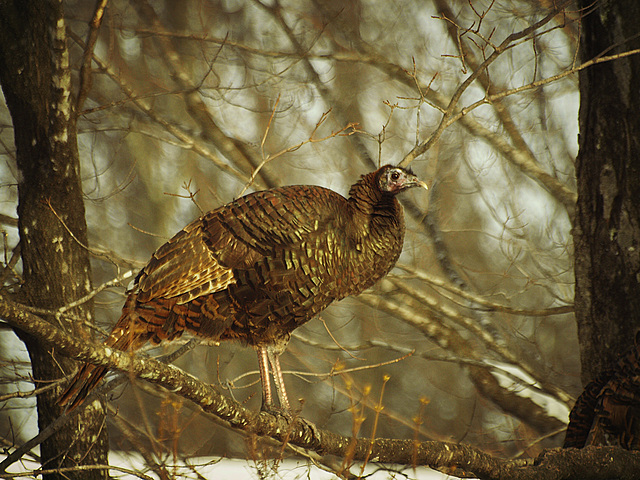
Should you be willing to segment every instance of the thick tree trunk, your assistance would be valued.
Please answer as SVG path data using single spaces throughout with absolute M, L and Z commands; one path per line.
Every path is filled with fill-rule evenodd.
M 581 97 L 579 153 L 576 168 L 579 196 L 574 230 L 576 287 L 575 304 L 582 358 L 582 379 L 585 384 L 629 346 L 640 323 L 640 115 L 640 56 L 634 55 L 590 67 L 580 72 L 580 93 Z M 581 0 L 580 5 L 585 11 L 580 48 L 583 61 L 603 55 L 611 55 L 639 48 L 637 20 L 640 16 L 640 2 L 633 0 L 603 1 Z
M 12 117 L 20 178 L 18 187 L 19 201 L 18 210 L 24 284 L 21 293 L 21 300 L 29 305 L 54 310 L 86 295 L 91 290 L 89 255 L 85 247 L 87 240 L 85 216 L 80 179 L 75 120 L 72 106 L 71 79 L 61 1 L 34 1 L 0 2 L 0 81 Z M 103 408 L 96 403 L 41 444 L 42 468 L 70 467 L 79 464 L 107 464 L 107 443 Z M 29 335 L 19 333 L 26 344 L 30 355 L 36 387 L 45 386 L 55 379 L 72 370 L 70 362 L 56 355 L 52 349 Z M 39 395 L 37 401 L 39 426 L 42 431 L 63 412 L 56 403 L 61 387 Z M 81 334 L 76 325 L 92 320 L 93 307 L 90 302 L 69 311 L 72 320 L 50 316 L 49 321 L 61 323 L 76 334 Z M 107 471 L 98 469 L 64 475 L 48 475 L 48 478 L 107 478 Z

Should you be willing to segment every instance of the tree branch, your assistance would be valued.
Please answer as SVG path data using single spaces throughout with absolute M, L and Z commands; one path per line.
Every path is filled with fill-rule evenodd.
M 204 410 L 227 422 L 230 427 L 322 453 L 363 461 L 367 458 L 374 462 L 429 466 L 435 468 L 454 466 L 485 479 L 593 479 L 614 477 L 624 480 L 631 480 L 640 469 L 640 454 L 610 447 L 591 447 L 581 450 L 570 449 L 546 451 L 535 464 L 531 460 L 519 461 L 498 459 L 471 446 L 444 442 L 389 439 L 349 438 L 319 429 L 301 417 L 290 418 L 263 413 L 254 413 L 220 394 L 212 387 L 203 383 L 176 367 L 108 348 L 103 345 L 72 337 L 61 330 L 29 312 L 20 305 L 0 296 L 0 316 L 12 325 L 52 345 L 61 353 L 77 359 L 131 373 L 192 401 Z

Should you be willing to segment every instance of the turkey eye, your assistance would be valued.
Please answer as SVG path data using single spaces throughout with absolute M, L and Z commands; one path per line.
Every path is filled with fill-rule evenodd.
M 393 171 L 390 176 L 393 181 L 397 181 L 400 177 L 400 173 L 396 171 Z

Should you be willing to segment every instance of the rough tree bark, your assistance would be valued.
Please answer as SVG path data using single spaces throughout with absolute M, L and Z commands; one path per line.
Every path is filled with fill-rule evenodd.
M 71 79 L 61 1 L 30 1 L 0 2 L 0 81 L 12 118 L 20 179 L 18 187 L 19 204 L 18 209 L 24 284 L 19 294 L 21 302 L 43 309 L 54 310 L 86 295 L 91 289 L 91 276 L 87 243 L 85 216 L 80 178 L 75 119 L 72 106 Z M 53 434 L 40 445 L 43 469 L 74 466 L 78 464 L 107 464 L 107 441 L 103 408 L 97 402 L 63 428 Z M 57 355 L 51 346 L 25 333 L 16 331 L 28 348 L 36 387 L 46 386 L 52 381 L 73 369 L 70 361 Z M 37 397 L 38 423 L 41 432 L 62 413 L 56 403 L 61 387 L 46 390 Z M 81 331 L 73 326 L 93 319 L 93 305 L 88 302 L 70 310 L 71 321 L 63 317 L 46 316 L 50 322 L 60 324 L 77 335 Z M 107 478 L 107 471 L 99 469 L 73 473 L 73 478 Z M 69 478 L 61 474 L 49 474 L 47 478 Z
M 634 55 L 593 66 L 580 72 L 580 135 L 576 171 L 579 195 L 574 229 L 576 290 L 575 307 L 581 350 L 583 384 L 595 377 L 602 368 L 610 363 L 633 342 L 634 335 L 640 326 L 640 164 L 640 56 Z M 635 0 L 604 1 L 580 0 L 584 13 L 580 50 L 583 62 L 604 54 L 610 55 L 640 48 L 637 19 L 640 14 L 640 3 Z

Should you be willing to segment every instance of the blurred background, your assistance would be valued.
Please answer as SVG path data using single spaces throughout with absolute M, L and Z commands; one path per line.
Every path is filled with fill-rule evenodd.
M 581 389 L 576 328 L 572 312 L 573 282 L 571 219 L 575 197 L 574 159 L 577 153 L 578 89 L 574 66 L 579 28 L 570 12 L 537 26 L 555 2 L 541 0 L 317 1 L 114 0 L 108 4 L 95 49 L 91 87 L 77 127 L 95 287 L 114 281 L 96 297 L 97 327 L 107 332 L 119 316 L 127 286 L 155 249 L 199 215 L 251 191 L 291 184 L 319 184 L 345 195 L 360 175 L 428 148 L 410 166 L 431 188 L 403 194 L 407 226 L 404 252 L 392 274 L 364 294 L 337 303 L 296 331 L 281 361 L 293 406 L 319 427 L 347 435 L 444 440 L 468 443 L 502 456 L 536 455 L 543 448 L 561 445 L 570 407 Z M 136 380 L 107 394 L 118 415 L 109 415 L 112 450 L 126 450 L 141 442 L 158 456 L 256 456 L 256 442 L 219 424 L 176 397 Z M 256 411 L 261 403 L 256 357 L 250 348 L 228 343 L 215 347 L 199 346 L 174 363 Z M 17 177 L 11 120 L 4 102 L 0 106 L 0 200 L 5 266 L 19 240 L 16 225 Z M 0 332 L 0 390 L 31 389 L 27 351 L 9 330 Z M 4 440 L 20 444 L 36 433 L 34 398 L 7 401 L 0 412 L 0 426 Z M 75 89 L 94 4 L 86 1 L 65 1 Z M 4 287 L 10 291 L 20 285 L 20 262 L 3 270 Z M 170 353 L 188 338 L 146 352 L 151 355 Z M 457 100 L 445 125 L 440 122 L 452 99 Z M 425 145 L 440 126 L 439 137 Z

